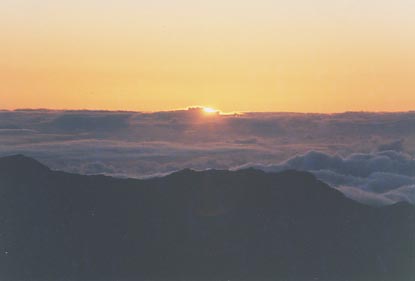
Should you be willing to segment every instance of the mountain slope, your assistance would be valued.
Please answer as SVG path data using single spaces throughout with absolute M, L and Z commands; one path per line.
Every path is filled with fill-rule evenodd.
M 412 267 L 415 262 L 415 211 L 412 205 L 401 204 L 377 209 L 356 203 L 318 180 L 310 173 L 294 171 L 267 173 L 251 169 L 233 172 L 213 170 L 200 172 L 184 170 L 165 177 L 145 180 L 119 179 L 102 176 L 85 176 L 53 171 L 33 159 L 19 155 L 0 158 L 0 280 L 296 280 L 412 280 L 415 272 Z

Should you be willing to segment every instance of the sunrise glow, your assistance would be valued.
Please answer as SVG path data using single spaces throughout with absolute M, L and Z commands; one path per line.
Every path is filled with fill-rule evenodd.
M 133 1 L 68 1 L 5 0 L 0 2 L 0 31 L 2 38 L 0 49 L 0 107 L 8 109 L 23 108 L 88 109 L 155 111 L 183 108 L 192 104 L 213 104 L 225 112 L 246 111 L 333 112 L 350 111 L 392 111 L 411 110 L 415 108 L 415 51 L 415 5 L 410 1 L 399 0 L 339 1 L 320 0 L 272 1 L 267 0 L 251 1 L 197 1 L 175 0 Z
M 210 107 L 203 107 L 204 114 L 205 113 L 209 114 L 216 113 L 219 111 Z

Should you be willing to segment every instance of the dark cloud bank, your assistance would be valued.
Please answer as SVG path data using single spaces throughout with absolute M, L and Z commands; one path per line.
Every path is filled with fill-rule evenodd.
M 226 115 L 206 115 L 199 109 L 192 109 L 154 113 L 94 111 L 68 111 L 32 110 L 0 111 L 0 156 L 19 153 L 36 158 L 54 169 L 86 174 L 104 174 L 121 177 L 149 177 L 169 173 L 183 168 L 204 169 L 236 169 L 251 166 L 268 171 L 277 171 L 289 168 L 311 171 L 321 179 L 356 200 L 374 205 L 383 205 L 401 201 L 415 202 L 415 112 L 393 113 L 366 113 L 356 112 L 337 114 L 253 113 Z

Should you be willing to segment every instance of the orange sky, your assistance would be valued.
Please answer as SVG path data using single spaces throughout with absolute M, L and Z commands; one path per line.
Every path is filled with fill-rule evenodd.
M 415 2 L 407 0 L 387 1 L 383 0 L 373 1 L 298 0 L 290 1 L 262 0 L 252 1 L 232 0 L 226 1 L 154 0 L 150 1 L 116 0 L 101 1 L 1 0 L 0 5 L 0 108 L 77 108 L 138 110 L 153 111 L 187 107 L 191 105 L 206 105 L 226 111 L 278 111 L 335 112 L 351 110 L 396 111 L 415 109 Z

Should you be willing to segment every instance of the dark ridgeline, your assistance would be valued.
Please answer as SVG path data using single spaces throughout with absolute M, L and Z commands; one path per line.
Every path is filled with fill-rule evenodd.
M 402 203 L 382 208 L 373 208 L 354 202 L 318 180 L 310 173 L 294 171 L 267 173 L 251 169 L 233 172 L 215 170 L 200 172 L 184 170 L 165 177 L 146 180 L 120 179 L 102 176 L 85 176 L 53 171 L 33 159 L 22 156 L 0 157 L 0 280 L 288 280 L 297 281 L 324 280 L 331 281 L 382 280 L 407 281 L 415 279 L 415 207 Z

